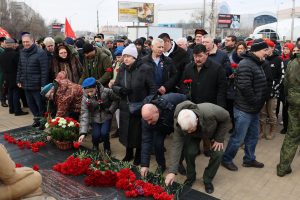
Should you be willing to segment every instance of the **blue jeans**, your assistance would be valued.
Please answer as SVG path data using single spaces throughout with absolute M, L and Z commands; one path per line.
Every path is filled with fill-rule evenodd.
M 42 117 L 45 110 L 45 105 L 43 105 L 42 101 L 42 97 L 39 90 L 25 90 L 25 94 L 28 105 L 35 119 L 38 119 Z
M 227 163 L 232 163 L 232 161 L 239 149 L 241 144 L 244 142 L 245 148 L 245 154 L 243 158 L 243 162 L 246 163 L 246 162 L 250 162 L 256 159 L 255 154 L 255 149 L 258 141 L 259 135 L 259 113 L 255 114 L 247 113 L 239 110 L 235 107 L 234 106 L 234 111 L 235 129 L 230 138 L 226 149 L 223 156 L 223 162 L 229 164 Z
M 98 147 L 98 145 L 102 139 L 103 143 L 104 150 L 110 150 L 109 131 L 110 133 L 111 123 L 111 119 L 101 123 L 93 123 L 92 126 L 92 141 L 93 145 Z

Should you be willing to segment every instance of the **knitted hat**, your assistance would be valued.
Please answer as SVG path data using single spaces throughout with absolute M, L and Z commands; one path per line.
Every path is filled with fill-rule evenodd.
M 45 85 L 42 89 L 40 93 L 43 97 L 44 96 L 54 87 L 54 84 L 52 83 L 48 83 L 50 84 Z
M 65 41 L 66 44 L 70 45 L 74 45 L 74 40 L 72 38 L 68 37 L 66 37 L 64 41 Z
M 114 54 L 116 56 L 122 56 L 122 53 L 125 47 L 121 46 L 119 46 L 115 49 Z
M 275 43 L 271 40 L 269 39 L 265 39 L 265 41 L 269 47 L 275 47 Z
M 62 36 L 58 35 L 54 37 L 54 40 L 56 44 L 58 44 L 63 43 L 63 39 L 64 40 Z
M 291 52 L 293 50 L 294 46 L 294 44 L 292 43 L 285 43 L 284 47 L 287 47 Z
M 95 50 L 94 46 L 93 45 L 89 43 L 85 43 L 83 46 L 83 53 L 85 54 L 89 53 L 94 50 Z
M 260 51 L 260 50 L 268 48 L 268 46 L 266 42 L 262 39 L 258 39 L 254 40 L 252 45 L 250 49 L 251 53 L 252 52 Z
M 137 49 L 134 44 L 130 44 L 123 50 L 122 55 L 129 55 L 135 58 L 136 60 L 138 55 Z
M 5 44 L 14 44 L 15 42 L 15 40 L 10 38 L 8 38 L 5 40 Z
M 90 88 L 94 88 L 96 85 L 96 79 L 94 77 L 91 77 L 87 78 L 83 81 L 82 86 L 84 89 Z

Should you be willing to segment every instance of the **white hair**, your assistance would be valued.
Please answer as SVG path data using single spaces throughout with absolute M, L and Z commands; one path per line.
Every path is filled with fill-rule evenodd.
M 153 46 L 158 43 L 160 44 L 164 44 L 164 40 L 163 40 L 160 38 L 154 38 L 151 43 L 152 47 Z
M 54 46 L 55 42 L 54 39 L 51 37 L 46 37 L 43 42 L 46 46 L 49 44 L 53 44 Z
M 196 114 L 192 111 L 188 109 L 184 109 L 180 111 L 177 118 L 177 121 L 183 131 L 185 131 L 189 130 L 189 129 L 197 126 L 197 122 L 198 123 Z
M 186 38 L 182 37 L 183 38 L 178 38 L 176 41 L 176 43 L 180 42 L 184 42 L 186 45 L 188 43 Z
M 202 39 L 209 39 L 212 43 L 213 41 L 213 37 L 211 35 L 207 34 L 203 36 Z

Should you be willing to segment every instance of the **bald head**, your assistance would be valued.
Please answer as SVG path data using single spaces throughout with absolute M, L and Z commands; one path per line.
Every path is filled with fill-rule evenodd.
M 150 125 L 155 125 L 157 123 L 159 116 L 159 111 L 157 107 L 153 104 L 145 104 L 142 108 L 142 116 L 143 120 L 144 120 Z

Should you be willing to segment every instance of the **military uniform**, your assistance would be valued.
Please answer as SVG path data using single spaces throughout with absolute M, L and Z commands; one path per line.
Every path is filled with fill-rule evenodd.
M 296 153 L 298 146 L 300 143 L 300 75 L 299 77 L 300 71 L 300 55 L 297 55 L 297 58 L 296 58 L 290 62 L 287 68 L 284 83 L 284 87 L 287 92 L 287 100 L 289 104 L 288 113 L 288 128 L 287 133 L 284 139 L 280 155 L 280 162 L 277 166 L 277 176 L 283 176 L 291 172 L 291 164 Z

